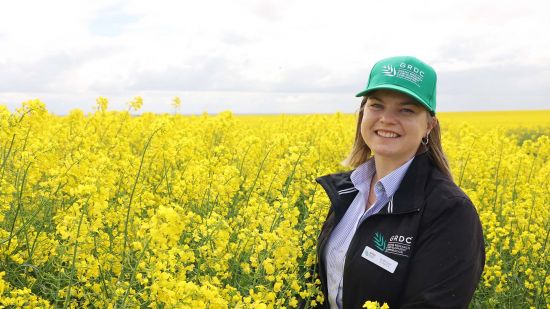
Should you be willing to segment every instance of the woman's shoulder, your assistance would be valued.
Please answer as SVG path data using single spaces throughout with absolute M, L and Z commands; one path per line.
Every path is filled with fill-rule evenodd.
M 349 171 L 344 171 L 327 174 L 320 176 L 316 177 L 316 181 L 321 184 L 326 183 L 330 184 L 335 187 L 337 187 L 341 186 L 350 182 L 350 177 L 353 170 L 347 170 Z
M 471 212 L 476 212 L 475 206 L 467 195 L 452 179 L 437 169 L 434 169 L 429 178 L 426 188 L 426 207 L 433 212 L 442 212 L 447 211 L 451 208 L 455 208 L 457 207 L 462 208 L 458 211 Z
M 447 177 L 433 178 L 431 182 L 431 189 L 426 197 L 421 222 L 422 226 L 429 229 L 444 229 L 451 233 L 451 231 L 477 230 L 481 230 L 481 224 L 478 211 L 475 206 L 465 192 L 450 179 Z M 455 225 L 451 222 L 460 222 L 460 225 Z

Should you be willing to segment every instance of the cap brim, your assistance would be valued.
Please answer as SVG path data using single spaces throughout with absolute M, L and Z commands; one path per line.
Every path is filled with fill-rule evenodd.
M 381 84 L 383 85 L 378 85 L 367 89 L 357 94 L 356 97 L 359 97 L 364 96 L 369 93 L 376 90 L 382 89 L 386 89 L 393 90 L 403 93 L 412 97 L 425 107 L 426 109 L 432 113 L 434 113 L 434 111 L 430 108 L 428 104 L 421 99 L 421 98 L 411 91 L 403 87 L 395 85 L 389 84 Z

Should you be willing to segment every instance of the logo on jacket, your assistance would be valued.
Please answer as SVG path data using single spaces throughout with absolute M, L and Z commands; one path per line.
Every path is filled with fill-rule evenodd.
M 401 256 L 408 257 L 410 254 L 413 238 L 412 236 L 398 235 L 394 235 L 390 237 L 389 243 L 387 247 L 385 252 Z
M 405 257 L 409 257 L 412 244 L 413 238 L 412 236 L 397 235 L 393 235 L 389 238 L 388 242 L 380 232 L 376 232 L 373 237 L 374 247 L 379 251 L 383 253 L 388 253 L 397 255 Z
M 386 241 L 381 233 L 377 232 L 374 236 L 373 239 L 376 249 L 377 249 L 381 252 L 383 252 L 385 251 L 387 246 L 387 242 Z

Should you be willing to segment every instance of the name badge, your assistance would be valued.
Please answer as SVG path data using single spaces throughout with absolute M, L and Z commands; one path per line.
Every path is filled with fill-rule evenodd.
M 398 264 L 396 261 L 371 248 L 368 246 L 366 246 L 361 256 L 371 262 L 391 273 L 395 273 L 394 272 Z

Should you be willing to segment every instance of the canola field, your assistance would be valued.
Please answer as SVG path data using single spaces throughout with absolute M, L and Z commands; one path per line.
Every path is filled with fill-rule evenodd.
M 338 164 L 351 148 L 356 120 L 354 114 L 241 116 L 227 112 L 192 116 L 146 113 L 134 117 L 127 111 L 108 111 L 106 102 L 98 103 L 97 112 L 86 114 L 76 109 L 66 116 L 51 115 L 39 100 L 24 102 L 14 113 L 0 105 L 0 308 L 307 308 L 323 301 L 314 267 L 316 238 L 330 205 L 324 191 L 315 181 L 316 177 L 349 169 Z M 484 273 L 471 304 L 471 308 L 550 308 L 550 266 L 548 254 L 550 223 L 550 111 L 518 112 L 440 113 L 443 145 L 451 165 L 455 181 L 470 197 L 477 208 L 484 230 L 487 259 Z

